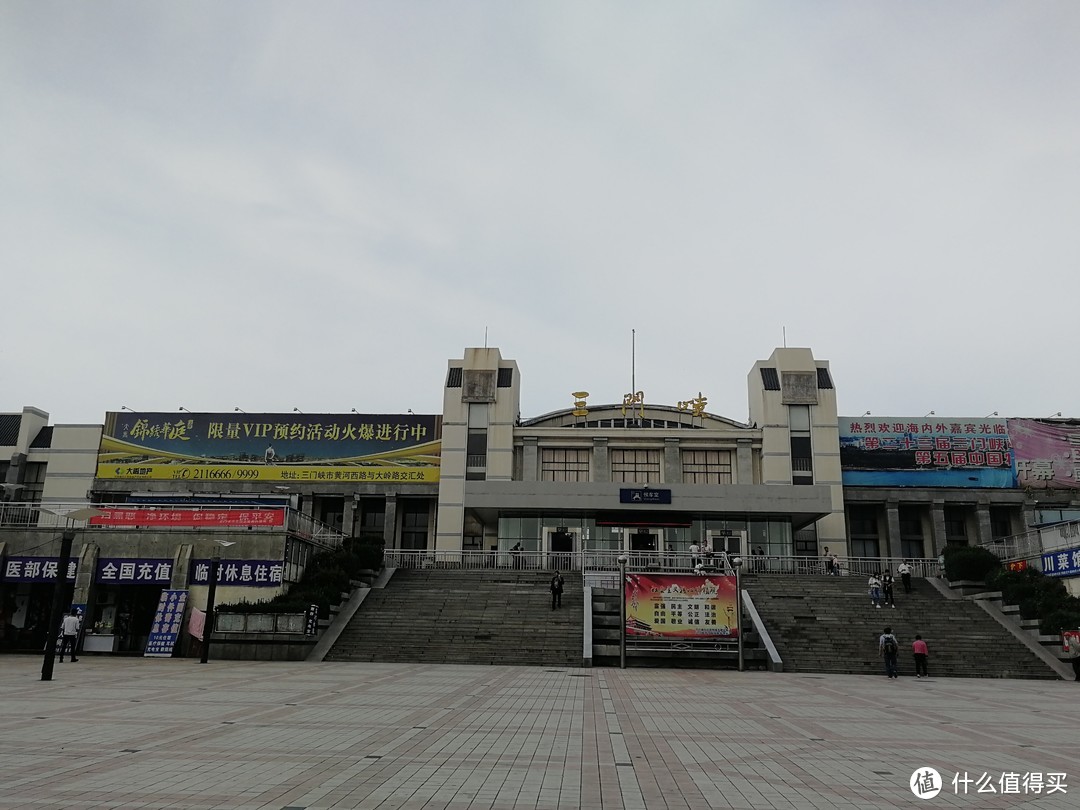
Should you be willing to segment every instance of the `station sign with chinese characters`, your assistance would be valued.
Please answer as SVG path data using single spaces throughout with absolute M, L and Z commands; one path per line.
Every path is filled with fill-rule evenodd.
M 25 583 L 56 582 L 59 565 L 59 558 L 49 557 L 11 556 L 4 559 L 3 574 L 3 581 L 15 583 Z M 78 563 L 76 559 L 71 558 L 68 563 L 66 580 L 75 581 Z
M 218 586 L 278 587 L 282 585 L 284 566 L 280 560 L 228 560 L 219 560 L 217 582 Z M 192 561 L 190 572 L 190 583 L 194 585 L 205 585 L 209 583 L 212 560 L 205 559 Z
M 198 413 L 124 412 L 107 412 L 98 457 L 97 478 L 203 482 L 260 481 L 342 483 L 371 481 L 386 482 L 435 482 L 439 480 L 442 418 L 438 415 L 396 414 L 375 415 Z
M 142 585 L 167 585 L 171 584 L 173 559 L 115 558 L 99 558 L 96 565 L 95 582 L 99 584 Z
M 627 504 L 672 504 L 672 491 L 668 489 L 620 488 L 620 503 Z
M 736 578 L 732 576 L 708 576 L 681 574 L 656 575 L 636 573 L 627 573 L 623 597 L 626 601 L 626 633 L 628 637 L 689 640 L 715 640 L 737 638 L 736 605 Z
M 1069 577 L 1080 576 L 1080 546 L 1067 549 L 1063 549 L 1042 553 L 1042 570 L 1045 575 L 1057 577 Z
M 1013 488 L 1015 484 L 1011 441 L 1006 419 L 871 417 L 859 418 L 839 418 L 838 423 L 843 484 L 850 486 L 932 486 L 995 488 Z

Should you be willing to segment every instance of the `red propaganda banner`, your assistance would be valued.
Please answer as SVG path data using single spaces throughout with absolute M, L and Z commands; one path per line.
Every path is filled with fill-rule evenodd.
M 1018 560 L 1006 563 L 1006 569 L 1012 571 L 1022 571 L 1028 568 L 1028 560 Z
M 123 526 L 197 528 L 218 527 L 279 527 L 285 524 L 285 509 L 222 509 L 218 508 L 202 509 L 185 508 L 173 509 L 151 508 L 105 508 L 101 514 L 90 519 L 88 524 L 98 526 Z
M 736 580 L 735 576 L 676 574 L 653 575 L 649 574 L 627 573 L 624 594 L 626 602 L 626 634 L 632 637 L 698 639 L 737 638 L 736 607 Z

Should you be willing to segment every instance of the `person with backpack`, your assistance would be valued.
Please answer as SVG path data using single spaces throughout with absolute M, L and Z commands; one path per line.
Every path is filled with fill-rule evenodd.
M 561 601 L 564 585 L 564 579 L 559 571 L 556 571 L 550 582 L 550 589 L 552 596 L 552 609 L 561 608 Z
M 915 660 L 916 678 L 928 678 L 928 669 L 927 665 L 928 659 L 928 649 L 926 643 L 918 633 L 912 645 L 913 655 Z
M 896 637 L 892 632 L 891 627 L 886 626 L 879 640 L 879 655 L 883 658 L 885 666 L 886 674 L 889 679 L 895 679 L 899 677 L 898 674 L 897 662 L 899 647 L 898 641 Z

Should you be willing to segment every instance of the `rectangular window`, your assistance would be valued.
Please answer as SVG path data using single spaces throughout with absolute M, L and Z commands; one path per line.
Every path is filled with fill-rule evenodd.
M 429 514 L 429 504 L 425 501 L 413 502 L 406 500 L 401 502 L 402 511 L 401 526 L 401 549 L 427 549 Z
M 922 514 L 922 509 L 916 506 L 906 505 L 900 505 L 898 509 L 899 524 L 901 539 L 901 554 L 907 558 L 924 558 L 925 556 Z
M 879 557 L 879 509 L 875 506 L 850 506 L 848 512 L 851 556 L 856 557 Z
M 41 501 L 43 492 L 47 465 L 41 462 L 25 462 L 25 476 L 22 490 L 17 490 L 15 500 L 37 503 Z
M 662 455 L 660 450 L 610 450 L 612 483 L 660 483 L 661 462 Z
M 730 451 L 712 450 L 683 450 L 682 455 L 682 479 L 684 483 L 718 485 L 732 483 L 732 476 L 731 455 Z
M 591 450 L 585 449 L 541 448 L 541 480 L 555 482 L 589 482 L 589 470 Z
M 957 545 L 967 545 L 966 515 L 968 511 L 962 506 L 944 506 L 944 513 L 946 543 Z

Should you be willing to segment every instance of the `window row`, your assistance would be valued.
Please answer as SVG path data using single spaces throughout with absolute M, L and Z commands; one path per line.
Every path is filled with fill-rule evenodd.
M 658 483 L 662 482 L 663 451 L 658 449 L 611 449 L 609 453 L 611 481 L 618 483 Z M 724 450 L 685 450 L 681 452 L 682 483 L 719 485 L 732 483 L 732 452 Z M 555 482 L 586 482 L 591 480 L 592 451 L 588 449 L 542 448 L 541 453 L 541 480 Z

